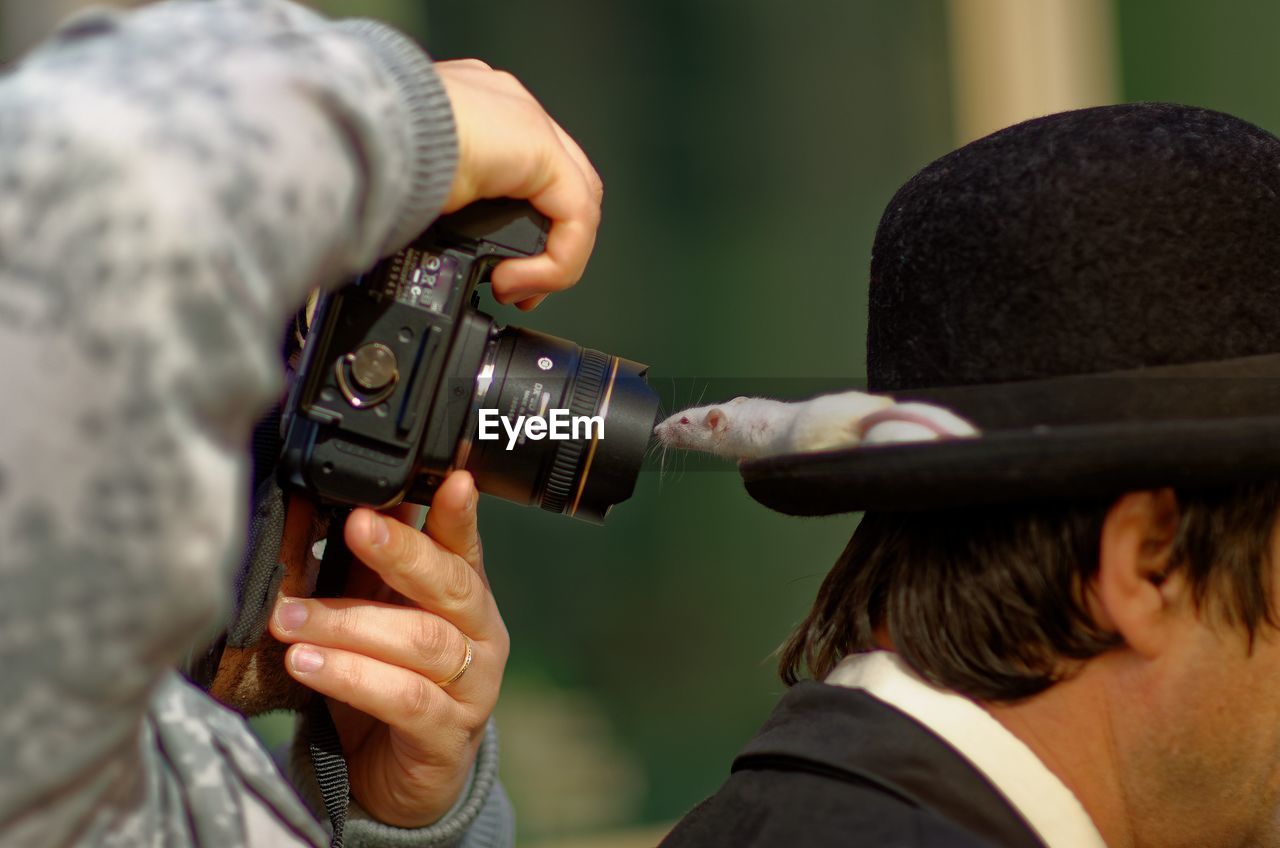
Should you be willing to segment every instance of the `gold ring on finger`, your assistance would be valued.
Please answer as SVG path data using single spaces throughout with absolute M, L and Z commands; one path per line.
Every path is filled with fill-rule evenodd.
M 459 680 L 467 671 L 472 664 L 474 653 L 472 641 L 465 634 L 461 634 L 466 644 L 466 652 L 461 667 L 452 675 L 445 680 L 441 681 L 437 684 L 441 689 L 446 688 Z

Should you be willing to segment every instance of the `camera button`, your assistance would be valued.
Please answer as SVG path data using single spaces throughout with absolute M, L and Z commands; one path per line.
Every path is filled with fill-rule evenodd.
M 356 383 L 362 388 L 369 391 L 380 390 L 396 379 L 398 363 L 394 354 L 387 346 L 376 342 L 370 342 L 357 349 L 350 361 L 351 374 Z

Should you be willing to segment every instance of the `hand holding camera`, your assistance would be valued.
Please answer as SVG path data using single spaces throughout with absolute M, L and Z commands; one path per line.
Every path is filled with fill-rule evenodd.
M 347 517 L 344 538 L 352 556 L 340 597 L 284 598 L 271 616 L 271 634 L 290 646 L 285 666 L 295 679 L 325 696 L 347 760 L 352 794 L 377 820 L 408 828 L 433 822 L 457 799 L 497 698 L 510 641 L 484 574 L 476 517 L 478 491 L 595 522 L 632 492 L 657 411 L 657 397 L 645 381 L 645 366 L 532 331 L 500 326 L 477 308 L 476 285 L 492 281 L 497 299 L 531 309 L 542 294 L 577 282 L 594 241 L 603 186 L 584 154 L 514 79 L 478 61 L 438 64 L 453 101 L 460 144 L 459 165 L 446 215 L 406 247 L 338 291 L 320 298 L 293 391 L 283 410 L 282 479 L 323 504 L 394 509 L 386 516 L 361 507 Z M 600 429 L 563 439 L 484 440 L 481 411 L 533 417 L 553 408 L 599 419 Z M 403 501 L 431 504 L 423 533 L 416 530 L 418 510 Z
M 500 326 L 477 308 L 476 285 L 491 281 L 497 299 L 532 306 L 531 296 L 570 286 L 579 279 L 595 239 L 603 186 L 584 154 L 513 77 L 472 59 L 437 65 L 452 99 L 459 140 L 459 162 L 445 216 L 409 245 L 336 293 L 324 297 L 317 309 L 297 383 L 286 407 L 282 479 L 325 502 L 385 508 L 406 499 L 423 504 L 453 467 L 470 470 L 480 491 L 600 524 L 612 506 L 630 496 L 651 435 L 659 401 L 645 381 L 646 366 L 528 330 Z M 545 428 L 548 412 L 579 421 L 599 420 L 596 430 L 573 428 L 572 439 L 534 432 L 503 450 L 478 426 L 485 412 L 521 421 L 537 418 Z
M 494 272 L 493 293 L 498 302 L 532 310 L 546 293 L 567 289 L 581 278 L 596 238 L 604 189 L 601 179 L 577 143 L 568 136 L 515 77 L 474 59 L 439 62 L 434 66 L 450 96 L 459 144 L 458 166 L 452 189 L 443 211 L 448 214 L 481 199 L 504 197 L 526 199 L 552 223 L 543 255 L 505 262 Z
M 270 619 L 271 634 L 290 646 L 285 666 L 295 679 L 329 698 L 330 711 L 347 757 L 352 792 L 366 811 L 380 821 L 403 827 L 418 827 L 436 821 L 457 799 L 498 696 L 510 640 L 485 576 L 476 512 L 477 492 L 468 474 L 456 471 L 436 493 L 423 532 L 417 531 L 421 508 L 403 505 L 384 517 L 368 509 L 356 510 L 346 524 L 345 539 L 355 558 L 342 598 L 283 599 Z

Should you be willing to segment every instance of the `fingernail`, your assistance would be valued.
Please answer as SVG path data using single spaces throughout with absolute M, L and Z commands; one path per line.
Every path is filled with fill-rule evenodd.
M 370 512 L 370 524 L 369 528 L 370 536 L 373 545 L 378 546 L 384 545 L 389 539 L 389 530 L 386 519 Z
M 478 498 L 478 493 L 473 489 L 469 495 L 466 505 L 466 510 L 470 512 L 476 509 Z
M 276 615 L 278 623 L 283 630 L 290 631 L 298 629 L 306 623 L 309 615 L 307 608 L 304 604 L 291 601 L 284 601 L 279 605 Z
M 294 671 L 305 674 L 317 671 L 324 665 L 324 657 L 317 651 L 308 647 L 298 647 L 291 654 L 291 663 Z

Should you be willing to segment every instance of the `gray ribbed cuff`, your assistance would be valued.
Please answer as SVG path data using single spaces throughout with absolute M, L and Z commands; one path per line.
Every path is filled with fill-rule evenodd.
M 375 821 L 352 799 L 343 837 L 348 848 L 513 848 L 515 837 L 514 811 L 498 780 L 499 751 L 497 730 L 494 721 L 490 719 L 468 781 L 458 801 L 436 822 L 423 828 L 401 828 Z M 291 779 L 309 806 L 324 821 L 324 804 L 307 751 L 308 725 L 305 716 L 299 721 L 290 757 L 289 770 Z
M 438 822 L 426 827 L 413 829 L 399 828 L 372 820 L 353 801 L 345 831 L 345 844 L 353 848 L 475 848 L 510 848 L 514 843 L 514 825 L 509 803 L 497 783 L 498 769 L 498 745 L 496 725 L 490 719 L 476 759 L 470 781 L 458 801 Z M 500 811 L 491 809 L 497 805 L 506 807 L 505 816 Z
M 451 104 L 440 79 L 423 49 L 411 39 L 393 28 L 377 21 L 365 19 L 348 19 L 333 24 L 337 29 L 354 37 L 369 47 L 395 84 L 403 107 L 408 155 L 411 162 L 405 199 L 383 254 L 398 250 L 423 231 L 439 213 L 451 189 L 458 161 L 458 145 Z

